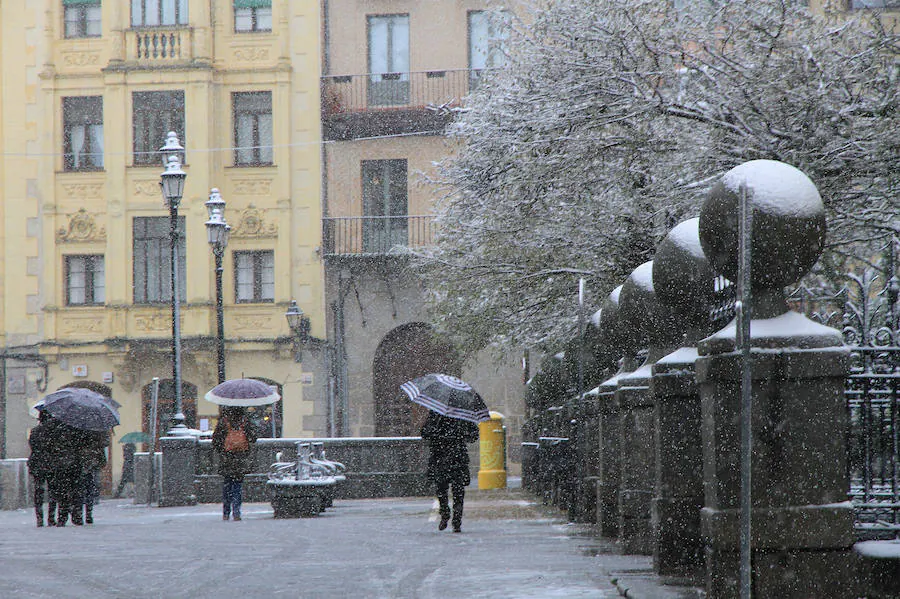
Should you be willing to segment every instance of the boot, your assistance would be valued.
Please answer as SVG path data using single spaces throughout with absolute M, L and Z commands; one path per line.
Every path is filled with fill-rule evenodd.
M 92 507 L 94 507 L 90 504 L 85 504 L 85 513 L 84 522 L 87 524 L 93 524 Z
M 43 506 L 35 506 L 35 511 L 37 527 L 43 527 L 44 525 L 43 510 Z

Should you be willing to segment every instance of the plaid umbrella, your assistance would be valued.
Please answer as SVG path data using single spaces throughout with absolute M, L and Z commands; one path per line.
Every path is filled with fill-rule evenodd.
M 401 385 L 401 390 L 414 402 L 444 416 L 476 423 L 489 420 L 489 412 L 481 396 L 469 385 L 460 379 L 446 374 L 434 373 L 416 378 Z
M 272 404 L 281 399 L 275 388 L 261 381 L 254 379 L 232 379 L 221 383 L 205 394 L 205 399 L 218 405 L 229 406 L 251 407 Z

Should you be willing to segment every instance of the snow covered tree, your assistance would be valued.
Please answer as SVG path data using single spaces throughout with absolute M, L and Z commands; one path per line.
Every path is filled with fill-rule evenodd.
M 743 161 L 760 158 L 780 160 L 804 170 L 819 187 L 829 213 L 829 246 L 836 251 L 852 250 L 859 241 L 898 229 L 898 107 L 900 103 L 898 37 L 870 12 L 812 14 L 806 6 L 785 0 L 679 0 L 673 4 L 656 0 L 548 0 L 534 4 L 510 26 L 506 66 L 485 73 L 450 132 L 460 151 L 440 165 L 434 182 L 442 191 L 437 210 L 438 232 L 436 247 L 418 256 L 440 325 L 464 347 L 474 349 L 494 343 L 534 346 L 568 339 L 574 333 L 578 277 L 588 279 L 589 314 L 640 263 L 651 258 L 654 246 L 671 226 L 698 213 L 707 187 L 722 173 Z

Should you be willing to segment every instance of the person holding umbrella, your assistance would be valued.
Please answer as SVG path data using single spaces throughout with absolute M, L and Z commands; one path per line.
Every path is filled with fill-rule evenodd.
M 223 521 L 232 517 L 234 521 L 241 521 L 242 485 L 244 476 L 253 470 L 251 446 L 258 439 L 258 432 L 248 417 L 246 407 L 272 404 L 280 399 L 279 395 L 272 387 L 261 381 L 254 379 L 234 379 L 225 381 L 216 386 L 205 395 L 205 399 L 222 406 L 222 415 L 213 433 L 212 445 L 219 457 L 219 473 L 223 478 Z
M 52 467 L 50 448 L 52 440 L 51 433 L 53 426 L 47 423 L 51 418 L 49 413 L 43 410 L 43 403 L 37 408 L 39 423 L 31 430 L 28 440 L 31 452 L 27 462 L 29 472 L 32 478 L 34 508 L 38 527 L 44 527 L 43 507 L 45 492 L 45 484 L 47 487 L 48 507 L 47 526 L 54 526 L 56 522 L 56 500 L 49 492 Z
M 445 530 L 451 519 L 449 496 L 452 488 L 453 504 L 452 517 L 453 533 L 461 532 L 464 503 L 465 489 L 470 483 L 468 444 L 479 439 L 476 423 L 489 419 L 489 412 L 482 398 L 466 383 L 458 378 L 443 374 L 429 374 L 405 383 L 400 387 L 412 401 L 426 407 L 430 410 L 420 434 L 430 450 L 426 475 L 435 485 L 440 517 L 438 530 Z

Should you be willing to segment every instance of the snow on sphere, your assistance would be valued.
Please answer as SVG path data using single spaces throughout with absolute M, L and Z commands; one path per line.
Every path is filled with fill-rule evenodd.
M 737 277 L 739 200 L 742 186 L 746 188 L 749 202 L 753 209 L 753 222 L 751 238 L 751 274 L 753 287 L 775 289 L 782 288 L 799 280 L 817 261 L 824 247 L 826 228 L 824 205 L 814 184 L 803 172 L 785 163 L 771 160 L 754 160 L 742 164 L 728 171 L 711 189 L 701 210 L 699 225 L 699 234 L 702 248 L 716 272 L 734 281 Z
M 692 326 L 699 325 L 709 320 L 709 315 L 713 302 L 713 282 L 715 274 L 702 249 L 699 234 L 699 218 L 692 218 L 681 223 L 674 227 L 657 247 L 653 262 L 652 276 L 656 295 L 660 302 L 681 317 L 687 320 Z
M 652 346 L 667 345 L 674 334 L 675 322 L 672 314 L 669 309 L 661 305 L 654 290 L 653 279 L 653 261 L 648 261 L 635 268 L 624 283 L 619 298 L 619 307 L 621 326 L 641 332 L 642 338 Z

